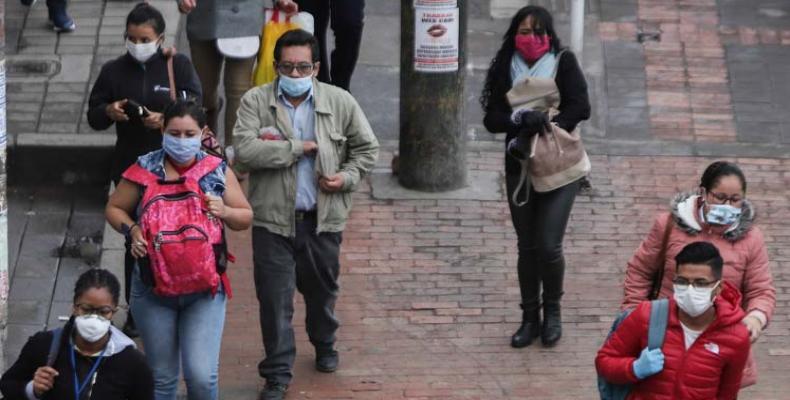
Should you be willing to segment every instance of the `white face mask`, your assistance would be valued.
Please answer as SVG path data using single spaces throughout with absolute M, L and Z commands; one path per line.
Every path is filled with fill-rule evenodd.
M 684 289 L 677 284 L 673 285 L 674 294 L 674 298 L 681 310 L 682 310 L 691 317 L 696 317 L 707 311 L 713 304 L 712 293 L 719 284 L 719 283 L 709 288 L 697 288 L 691 285 L 687 285 Z
M 150 59 L 157 51 L 159 47 L 159 40 L 153 42 L 136 44 L 127 39 L 126 42 L 126 47 L 130 55 L 134 58 L 140 63 L 144 63 Z
M 107 334 L 111 323 L 110 321 L 100 316 L 92 314 L 88 314 L 90 315 L 78 316 L 74 320 L 77 331 L 82 338 L 91 343 L 95 343 Z

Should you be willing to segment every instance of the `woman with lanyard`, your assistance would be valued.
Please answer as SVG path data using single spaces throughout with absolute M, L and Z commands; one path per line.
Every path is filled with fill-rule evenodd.
M 578 123 L 589 118 L 590 112 L 586 81 L 574 54 L 562 48 L 553 26 L 552 16 L 545 8 L 527 5 L 516 13 L 505 36 L 501 47 L 492 61 L 486 79 L 481 101 L 485 113 L 484 124 L 491 133 L 505 132 L 508 152 L 505 163 L 508 198 L 512 198 L 519 181 L 521 166 L 517 158 L 523 158 L 533 135 L 545 133 L 551 122 L 571 133 Z M 578 180 L 551 191 L 539 194 L 531 186 L 527 204 L 521 207 L 510 204 L 511 217 L 518 237 L 518 260 L 517 267 L 523 313 L 522 324 L 512 337 L 511 346 L 517 348 L 528 346 L 538 335 L 546 346 L 553 346 L 561 338 L 560 300 L 562 295 L 565 266 L 562 243 L 570 212 L 580 184 Z M 521 110 L 514 113 L 505 95 L 514 85 L 530 77 L 551 78 L 556 71 L 554 80 L 560 96 L 559 113 L 549 121 L 547 114 L 539 111 Z M 541 285 L 543 320 L 541 325 Z
M 153 376 L 142 355 L 135 347 L 134 342 L 113 326 L 110 321 L 117 309 L 120 292 L 120 285 L 116 277 L 104 269 L 90 269 L 78 278 L 74 291 L 73 315 L 64 327 L 49 331 L 40 332 L 31 337 L 24 346 L 19 357 L 0 379 L 0 390 L 6 400 L 34 400 L 38 399 L 77 400 L 100 399 L 137 400 L 153 400 Z

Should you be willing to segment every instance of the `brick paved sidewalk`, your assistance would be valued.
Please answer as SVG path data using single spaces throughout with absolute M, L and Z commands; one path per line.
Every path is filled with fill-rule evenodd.
M 596 395 L 593 359 L 619 303 L 624 266 L 659 210 L 664 210 L 674 192 L 691 188 L 710 159 L 683 157 L 593 157 L 595 196 L 578 196 L 566 239 L 568 266 L 564 302 L 564 337 L 556 349 L 542 349 L 538 344 L 519 351 L 509 347 L 509 337 L 519 321 L 515 239 L 505 201 L 382 201 L 372 199 L 368 188 L 357 193 L 351 220 L 345 232 L 342 255 L 341 294 L 337 309 L 342 322 L 338 345 L 341 355 L 341 368 L 334 374 L 320 374 L 312 370 L 313 350 L 305 336 L 301 303 L 296 316 L 298 347 L 295 376 L 288 399 L 595 399 Z M 778 291 L 778 307 L 774 321 L 756 347 L 761 384 L 742 393 L 744 399 L 786 399 L 790 369 L 787 307 L 790 251 L 787 244 L 790 230 L 782 221 L 788 214 L 790 177 L 786 173 L 790 160 L 740 159 L 749 181 L 749 195 L 758 207 L 758 223 L 765 231 Z M 231 237 L 239 261 L 231 270 L 236 296 L 229 304 L 220 373 L 223 399 L 251 399 L 262 383 L 255 370 L 262 353 L 252 278 L 249 232 Z M 501 152 L 471 152 L 472 169 L 499 170 L 502 163 Z

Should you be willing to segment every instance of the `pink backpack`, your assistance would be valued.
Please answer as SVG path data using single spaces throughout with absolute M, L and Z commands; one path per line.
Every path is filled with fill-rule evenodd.
M 217 168 L 223 160 L 213 156 L 207 156 L 200 160 L 177 180 L 167 181 L 136 163 L 124 172 L 122 177 L 144 187 L 138 223 L 148 244 L 147 249 L 155 294 L 162 296 L 176 296 L 209 290 L 216 294 L 220 281 L 220 273 L 224 272 L 226 253 L 223 224 L 221 220 L 208 213 L 204 200 L 204 194 L 199 185 L 199 180 Z

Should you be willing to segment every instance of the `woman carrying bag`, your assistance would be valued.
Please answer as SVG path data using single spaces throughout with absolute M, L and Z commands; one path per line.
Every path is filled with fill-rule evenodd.
M 654 292 L 653 297 L 671 298 L 673 294 L 672 282 L 675 275 L 675 257 L 685 245 L 697 241 L 709 241 L 719 249 L 724 260 L 723 280 L 730 283 L 743 293 L 742 307 L 746 314 L 741 321 L 749 330 L 752 342 L 756 341 L 772 317 L 776 303 L 776 290 L 773 284 L 765 242 L 761 230 L 754 225 L 755 207 L 746 197 L 746 177 L 735 163 L 720 160 L 709 165 L 701 176 L 698 193 L 679 193 L 671 202 L 670 210 L 657 216 L 650 231 L 627 264 L 622 309 L 632 309 Z M 742 380 L 742 387 L 756 384 L 757 376 L 754 359 L 750 354 Z
M 566 226 L 574 200 L 579 188 L 579 181 L 586 172 L 581 169 L 558 180 L 555 174 L 547 175 L 538 172 L 546 167 L 536 159 L 557 159 L 554 154 L 544 153 L 547 144 L 572 141 L 573 150 L 555 146 L 548 150 L 585 156 L 577 137 L 567 134 L 574 131 L 578 123 L 589 118 L 590 109 L 585 78 L 573 53 L 562 48 L 553 26 L 552 17 L 546 9 L 536 6 L 528 6 L 519 10 L 512 20 L 501 47 L 492 61 L 486 79 L 481 101 L 485 113 L 484 124 L 491 133 L 505 132 L 508 152 L 505 165 L 508 198 L 520 197 L 527 200 L 519 205 L 509 202 L 512 219 L 518 238 L 518 273 L 523 314 L 522 324 L 512 337 L 511 345 L 516 348 L 528 346 L 538 335 L 546 346 L 553 346 L 562 337 L 560 302 L 562 296 L 565 265 L 562 244 Z M 518 92 L 522 93 L 536 90 L 545 95 L 540 97 L 541 108 L 529 107 L 529 102 L 520 103 L 514 113 L 513 100 L 519 101 Z M 543 311 L 543 321 L 541 325 L 541 307 Z M 581 157 L 576 164 L 583 164 Z
M 120 293 L 120 284 L 113 274 L 103 269 L 89 269 L 78 278 L 74 290 L 72 316 L 64 327 L 38 333 L 28 339 L 18 358 L 0 379 L 0 391 L 6 400 L 74 400 L 78 399 L 153 400 L 153 380 L 151 371 L 132 340 L 111 325 L 111 319 L 117 310 Z

